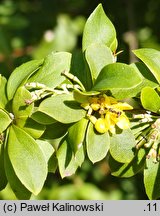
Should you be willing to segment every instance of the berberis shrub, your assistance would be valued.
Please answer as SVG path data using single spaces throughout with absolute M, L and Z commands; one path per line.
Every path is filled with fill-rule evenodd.
M 8 80 L 0 75 L 0 140 L 1 144 L 0 163 L 0 190 L 4 189 L 8 182 L 18 199 L 29 199 L 32 193 L 36 195 L 42 190 L 48 172 L 54 172 L 58 169 L 62 178 L 74 174 L 87 157 L 94 163 L 100 161 L 105 158 L 110 167 L 112 175 L 119 177 L 130 177 L 140 172 L 144 172 L 144 185 L 149 199 L 156 199 L 160 197 L 160 171 L 159 167 L 160 153 L 160 81 L 160 52 L 156 50 L 145 48 L 132 51 L 141 61 L 130 64 L 117 62 L 117 41 L 115 28 L 104 12 L 102 5 L 100 3 L 89 17 L 84 27 L 82 45 L 82 51 L 74 56 L 67 52 L 53 52 L 44 59 L 30 61 L 21 65 L 12 72 Z

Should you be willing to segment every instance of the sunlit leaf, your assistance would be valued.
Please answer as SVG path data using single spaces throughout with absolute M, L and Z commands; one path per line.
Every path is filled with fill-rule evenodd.
M 114 62 L 114 57 L 110 49 L 105 45 L 101 43 L 94 43 L 86 49 L 85 56 L 89 66 L 91 73 L 93 82 L 95 81 L 100 72 L 103 68 L 105 66 L 109 64 Z
M 151 156 L 151 158 L 146 160 L 146 166 L 144 170 L 144 182 L 145 188 L 147 195 L 151 200 L 155 200 L 160 197 L 160 179 L 159 181 L 160 177 L 160 163 L 156 163 L 156 165 L 153 161 L 153 159 Z
M 49 116 L 44 113 L 43 113 L 39 111 L 36 111 L 32 113 L 31 118 L 35 121 L 39 123 L 39 124 L 48 125 L 52 124 L 56 122 L 56 120 L 55 120 Z
M 8 155 L 16 175 L 25 187 L 30 191 L 36 195 L 40 192 L 46 179 L 47 173 L 47 165 L 46 160 L 40 148 L 33 138 L 21 129 L 13 125 L 10 129 L 9 133 L 8 142 Z
M 6 78 L 0 75 L 0 108 L 5 108 L 5 106 L 6 106 L 8 101 L 7 98 L 6 90 L 7 82 Z
M 119 89 L 112 89 L 112 95 L 117 98 L 122 99 L 127 97 L 129 98 L 137 96 L 139 96 L 139 95 L 141 91 L 145 86 L 149 86 L 154 88 L 158 86 L 158 83 L 153 75 L 149 70 L 144 63 L 141 62 L 131 63 L 130 67 L 134 67 L 133 68 L 141 78 L 141 82 L 137 85 L 130 88 L 124 88 L 120 91 Z
M 7 87 L 7 95 L 9 100 L 11 100 L 13 97 L 18 87 L 28 79 L 30 75 L 37 71 L 39 67 L 43 64 L 43 59 L 41 60 L 33 60 L 23 64 L 15 69 L 10 76 L 8 80 Z
M 109 167 L 110 165 L 111 172 L 113 176 L 122 177 L 128 178 L 133 176 L 139 172 L 143 169 L 145 165 L 146 155 L 146 151 L 142 148 L 141 148 L 130 163 L 121 163 L 115 160 L 114 159 L 110 154 L 109 159 Z
M 78 121 L 85 116 L 85 110 L 81 109 L 80 105 L 74 100 L 72 95 L 70 94 L 65 94 L 61 95 L 58 95 L 45 99 L 40 105 L 38 110 L 44 113 L 60 122 L 65 123 L 65 124 L 74 122 Z
M 106 66 L 102 69 L 99 75 L 96 80 L 92 90 L 97 91 L 111 90 L 111 92 L 115 90 L 119 91 L 119 92 L 123 93 L 123 89 L 125 92 L 125 98 L 127 98 L 127 90 L 128 90 L 139 85 L 142 81 L 142 77 L 139 72 L 135 70 L 130 66 L 126 64 L 122 63 L 114 63 Z
M 110 146 L 110 140 L 108 132 L 104 133 L 105 134 L 100 134 L 94 130 L 93 124 L 91 122 L 88 127 L 86 137 L 86 141 L 87 153 L 89 158 L 93 163 L 97 162 L 101 160 L 106 156 Z
M 16 120 L 16 125 L 21 128 L 34 138 L 37 139 L 41 137 L 44 132 L 46 128 L 46 126 L 38 123 L 32 119 L 30 118 L 22 117 Z
M 157 112 L 156 113 L 159 111 L 160 107 L 160 98 L 158 94 L 153 88 L 149 87 L 146 87 L 142 89 L 141 94 L 141 102 L 144 108 L 153 112 Z
M 5 171 L 7 178 L 8 181 L 14 193 L 18 199 L 25 200 L 30 199 L 31 196 L 31 192 L 28 190 L 27 189 L 22 183 L 17 176 L 10 161 L 8 154 L 8 142 L 6 137 L 6 140 L 4 152 L 4 165 Z
M 67 140 L 71 147 L 74 152 L 76 152 L 83 144 L 86 132 L 88 121 L 87 119 L 83 118 L 82 119 L 69 127 L 68 131 Z
M 11 124 L 12 120 L 11 116 L 5 111 L 4 110 L 0 108 L 0 134 L 7 129 L 7 127 Z
M 47 85 L 45 86 L 53 87 L 53 88 L 62 83 L 65 79 L 65 77 L 60 74 L 64 71 L 69 71 L 70 67 L 71 59 L 71 54 L 67 52 L 53 52 L 50 54 L 45 58 L 43 66 L 41 67 L 37 73 L 30 78 L 28 82 L 36 82 L 41 83 Z
M 102 43 L 110 47 L 114 48 L 114 52 L 116 48 L 117 47 L 113 46 L 113 42 L 115 44 L 116 33 L 115 29 L 113 25 L 106 15 L 103 9 L 102 4 L 99 4 L 96 8 L 92 13 L 89 18 L 88 18 L 84 28 L 83 37 L 83 43 L 82 48 L 83 46 L 83 51 L 87 49 L 87 47 L 91 45 L 93 43 Z
M 50 143 L 48 141 L 44 140 L 37 139 L 36 141 L 39 146 L 41 150 L 44 155 L 46 162 L 47 164 L 49 160 L 51 156 L 52 154 L 53 156 L 54 150 L 54 149 Z
M 68 141 L 64 140 L 57 152 L 57 155 L 59 170 L 62 178 L 69 176 L 70 176 L 75 173 L 78 167 L 83 163 L 84 159 L 84 150 L 82 145 L 74 155 L 70 146 L 67 142 Z
M 135 138 L 130 129 L 127 129 L 112 135 L 110 139 L 110 153 L 113 158 L 117 161 L 121 163 L 128 163 L 134 158 L 135 154 L 135 147 L 136 143 Z
M 160 65 L 159 61 L 160 57 L 160 51 L 154 49 L 148 48 L 143 48 L 135 50 L 134 49 L 133 53 L 144 62 L 153 74 L 157 80 L 158 82 L 159 84 L 160 82 L 160 72 L 159 74 L 160 69 Z
M 31 99 L 31 95 L 29 91 L 23 86 L 22 86 L 20 87 L 19 87 L 15 94 L 14 98 L 13 99 L 12 107 L 13 113 L 15 117 L 16 118 L 18 119 L 24 117 L 22 118 L 26 118 L 28 117 L 32 114 L 34 106 L 34 104 L 33 103 L 29 105 L 26 102 L 26 101 Z

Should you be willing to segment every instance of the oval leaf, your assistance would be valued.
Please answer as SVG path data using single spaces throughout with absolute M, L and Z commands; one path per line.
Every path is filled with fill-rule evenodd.
M 65 94 L 61 95 L 58 95 L 45 99 L 40 105 L 38 109 L 40 111 L 57 120 L 58 121 L 66 124 L 78 121 L 84 117 L 85 116 L 85 112 L 73 98 L 74 97 L 70 94 Z
M 144 108 L 151 111 L 156 113 L 159 112 L 160 106 L 160 98 L 158 94 L 153 88 L 149 87 L 146 87 L 142 89 L 141 94 L 141 101 Z
M 142 77 L 135 69 L 130 66 L 126 64 L 122 63 L 112 63 L 114 64 L 110 64 L 104 67 L 97 78 L 92 90 L 99 91 L 117 89 L 120 91 L 123 91 L 123 87 L 125 89 L 128 89 L 136 86 L 142 82 Z
M 103 67 L 109 64 L 114 63 L 114 57 L 111 51 L 106 45 L 98 43 L 94 43 L 86 49 L 85 56 L 89 66 L 91 73 L 93 82 L 94 82 L 99 74 Z
M 110 146 L 110 140 L 109 135 L 108 133 L 100 134 L 95 131 L 92 123 L 89 123 L 88 130 L 87 128 L 86 141 L 87 153 L 89 158 L 93 163 L 97 162 L 101 160 L 106 156 Z
M 50 158 L 53 154 L 54 153 L 54 149 L 50 143 L 48 141 L 44 140 L 37 139 L 36 141 L 39 146 L 41 150 L 44 155 L 46 162 L 47 164 Z
M 88 46 L 89 46 L 93 43 L 102 43 L 110 47 L 114 48 L 114 52 L 116 48 L 117 47 L 113 46 L 113 42 L 115 45 L 116 33 L 115 29 L 113 25 L 106 15 L 103 9 L 102 4 L 99 4 L 95 10 L 92 13 L 88 19 L 85 25 L 83 35 L 83 41 L 82 43 L 83 51 L 86 50 Z
M 44 84 L 49 87 L 51 87 L 53 88 L 57 86 L 62 83 L 65 79 L 65 77 L 60 74 L 64 71 L 69 71 L 70 69 L 71 58 L 71 54 L 67 52 L 53 52 L 50 54 L 45 58 L 43 66 L 42 66 L 38 72 L 29 79 L 29 82 L 36 82 Z
M 22 117 L 16 121 L 16 125 L 21 128 L 34 138 L 37 139 L 41 137 L 44 132 L 46 128 L 46 126 L 44 125 L 42 125 L 33 120 L 34 119 L 28 118 L 26 120 L 25 116 L 24 118 Z
M 88 120 L 84 118 L 82 118 L 82 119 L 71 126 L 68 130 L 67 140 L 71 147 L 74 152 L 76 152 L 82 145 L 85 137 L 87 125 L 88 124 Z
M 40 192 L 42 188 L 47 175 L 47 166 L 45 158 L 41 150 L 38 145 L 35 141 L 34 139 L 21 129 L 13 125 L 10 129 L 9 133 L 8 144 L 8 155 L 14 170 L 17 176 L 24 186 L 30 191 L 36 195 Z
M 141 62 L 131 63 L 130 67 L 134 67 L 132 68 L 137 71 L 137 75 L 138 74 L 141 76 L 142 82 L 139 83 L 139 84 L 128 89 L 127 88 L 125 89 L 123 88 L 120 92 L 119 89 L 112 89 L 112 95 L 116 98 L 121 99 L 134 97 L 138 95 L 139 97 L 139 94 L 144 87 L 147 86 L 154 87 L 152 88 L 158 87 L 158 84 L 156 80 L 144 63 Z
M 5 167 L 4 162 L 4 144 L 1 144 L 0 147 L 0 190 L 3 190 L 6 186 L 8 182 L 6 175 Z
M 28 190 L 27 189 L 21 182 L 15 173 L 15 172 L 8 156 L 8 151 L 6 147 L 5 152 L 4 158 L 5 160 L 5 170 L 8 181 L 14 193 L 18 199 L 22 200 L 26 200 L 30 199 L 31 195 L 31 192 Z
M 159 74 L 160 69 L 160 65 L 159 61 L 160 57 L 160 51 L 154 49 L 148 48 L 141 48 L 143 49 L 138 49 L 133 51 L 134 54 L 145 63 L 150 70 L 153 74 L 157 80 L 158 82 L 159 84 L 160 82 L 160 72 Z
M 129 129 L 125 130 L 124 130 L 120 133 L 119 133 L 112 135 L 110 142 L 110 153 L 115 160 L 121 163 L 128 163 L 134 158 L 135 154 L 134 154 L 136 142 L 131 130 Z
M 153 158 L 151 158 L 146 160 L 146 168 L 144 170 L 144 182 L 145 188 L 147 195 L 149 198 L 150 199 L 156 200 L 156 199 L 160 197 L 160 164 L 159 162 L 155 164 L 153 161 Z
M 11 124 L 12 120 L 8 113 L 6 112 L 2 109 L 0 109 L 0 134 L 7 129 L 7 127 Z
M 35 111 L 31 116 L 32 119 L 38 123 L 44 125 L 48 125 L 52 124 L 56 122 L 56 120 L 55 120 L 49 116 L 44 113 L 43 113 L 39 111 Z
M 60 173 L 62 178 L 69 176 L 70 176 L 75 173 L 78 167 L 83 163 L 84 159 L 84 151 L 83 146 L 80 147 L 76 153 L 77 154 L 73 154 L 72 150 L 66 140 L 64 140 L 57 152 L 57 156 L 59 168 Z
M 109 160 L 109 165 L 111 170 L 111 174 L 114 176 L 120 177 L 124 177 L 126 178 L 134 176 L 136 174 L 144 168 L 146 157 L 146 151 L 142 148 L 141 148 L 130 163 L 121 163 L 117 161 L 110 155 Z
M 10 76 L 8 80 L 7 87 L 7 95 L 9 100 L 11 100 L 13 97 L 18 87 L 32 74 L 42 65 L 43 61 L 43 59 L 41 60 L 33 60 L 23 64 L 15 69 Z
M 0 75 L 0 108 L 5 108 L 5 107 L 7 104 L 8 100 L 7 99 L 6 90 L 7 82 L 6 78 Z
M 49 139 L 47 140 L 55 139 L 59 138 L 65 135 L 66 134 L 68 129 L 71 124 L 64 124 L 60 122 L 56 122 L 54 123 L 46 126 L 46 129 L 43 135 L 42 136 L 43 139 Z
M 92 91 L 87 92 L 83 92 L 75 90 L 73 93 L 74 98 L 77 102 L 82 103 L 88 103 L 88 100 L 90 96 L 92 96 L 100 94 L 100 92 Z
M 75 50 L 73 53 L 71 64 L 71 66 L 70 73 L 71 73 L 79 79 L 87 91 L 91 89 L 92 85 L 92 80 L 91 73 L 88 66 L 85 58 L 84 57 L 84 53 L 80 50 Z
M 32 99 L 30 98 L 32 97 L 30 92 L 23 86 L 19 87 L 15 94 L 14 98 L 13 99 L 12 107 L 13 113 L 15 117 L 15 118 L 19 119 L 20 118 L 25 118 L 29 117 L 32 113 L 33 111 L 34 105 L 33 103 L 29 105 L 27 105 L 25 101 L 28 100 Z

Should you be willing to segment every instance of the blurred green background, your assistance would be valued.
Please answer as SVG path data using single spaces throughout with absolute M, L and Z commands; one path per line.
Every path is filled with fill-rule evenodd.
M 160 50 L 160 21 L 159 17 L 160 5 L 160 0 L 108 0 L 104 1 L 94 0 L 8 0 L 0 0 L 0 73 L 8 77 L 15 67 L 29 60 L 42 58 L 52 51 L 68 51 L 74 53 L 81 49 L 81 42 L 83 29 L 86 19 L 99 3 L 102 3 L 106 13 L 115 26 L 119 43 L 117 51 L 124 50 L 118 57 L 118 61 L 129 63 L 136 60 L 130 50 L 142 47 L 154 48 Z M 114 200 L 121 199 L 127 200 L 132 199 L 147 199 L 144 189 L 143 182 L 143 176 L 141 173 L 129 179 L 119 179 L 111 176 L 109 168 L 105 160 L 99 163 L 93 165 L 87 159 L 75 175 L 62 180 L 58 172 L 54 174 L 49 174 L 44 188 L 40 194 L 36 197 L 32 196 L 32 199 L 110 199 Z M 0 199 L 16 199 L 9 186 L 0 193 Z

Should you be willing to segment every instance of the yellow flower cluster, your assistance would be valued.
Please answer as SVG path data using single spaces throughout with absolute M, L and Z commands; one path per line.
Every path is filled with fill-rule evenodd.
M 88 99 L 88 103 L 84 103 L 80 105 L 85 109 L 88 110 L 87 115 L 91 122 L 95 125 L 95 129 L 100 133 L 104 133 L 108 131 L 109 131 L 114 134 L 116 130 L 115 126 L 117 125 L 119 128 L 124 129 L 128 129 L 130 124 L 128 123 L 130 123 L 128 118 L 123 111 L 124 110 L 130 110 L 134 108 L 127 103 L 125 102 L 119 102 L 114 98 L 104 94 L 97 96 L 91 97 Z

